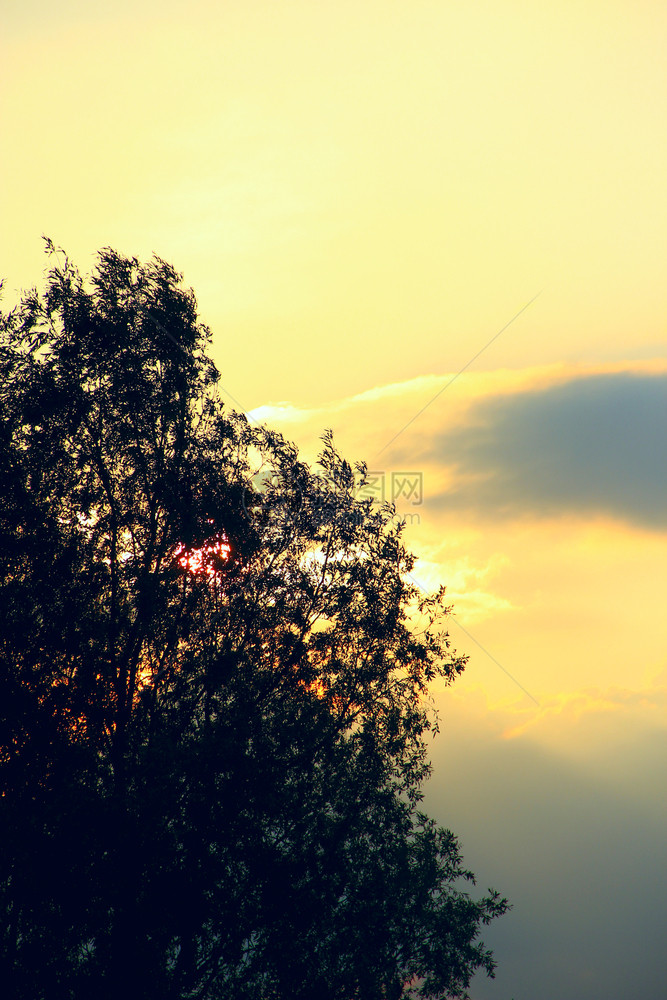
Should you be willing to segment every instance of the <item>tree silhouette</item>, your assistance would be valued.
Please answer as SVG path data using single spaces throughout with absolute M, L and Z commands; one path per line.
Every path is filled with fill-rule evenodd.
M 392 509 L 361 498 L 366 467 L 349 468 L 326 433 L 318 468 L 310 469 L 280 435 L 222 407 L 217 391 L 218 373 L 206 353 L 211 333 L 197 318 L 196 300 L 170 265 L 157 258 L 146 265 L 104 249 L 90 282 L 47 240 L 53 264 L 43 293 L 32 290 L 1 320 L 0 569 L 2 600 L 0 627 L 0 980 L 8 998 L 239 998 L 243 1000 L 360 1000 L 463 996 L 476 969 L 493 973 L 493 958 L 479 940 L 480 927 L 508 909 L 495 892 L 475 900 L 463 889 L 474 877 L 464 869 L 456 838 L 420 812 L 421 786 L 429 771 L 425 739 L 436 723 L 428 707 L 427 686 L 436 676 L 452 681 L 464 667 L 443 630 L 444 592 L 422 599 L 407 576 L 413 564 Z

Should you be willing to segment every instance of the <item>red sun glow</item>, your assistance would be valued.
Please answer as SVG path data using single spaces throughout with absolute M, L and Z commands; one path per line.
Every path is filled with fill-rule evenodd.
M 188 549 L 183 543 L 179 543 L 174 550 L 174 557 L 177 563 L 184 571 L 196 576 L 207 576 L 212 579 L 219 575 L 224 566 L 228 562 L 231 551 L 231 547 L 225 535 L 218 533 L 199 547 Z

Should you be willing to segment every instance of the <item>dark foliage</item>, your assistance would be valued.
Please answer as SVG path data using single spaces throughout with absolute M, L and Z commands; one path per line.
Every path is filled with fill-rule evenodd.
M 1 317 L 0 546 L 0 979 L 5 997 L 26 1000 L 85 998 L 332 1000 L 463 996 L 475 969 L 493 970 L 492 956 L 479 941 L 479 928 L 508 907 L 494 892 L 477 901 L 462 890 L 473 876 L 463 868 L 456 839 L 419 812 L 420 788 L 429 771 L 424 738 L 434 726 L 426 688 L 437 675 L 451 681 L 463 668 L 442 630 L 443 593 L 421 602 L 407 575 L 413 565 L 392 510 L 358 498 L 365 468 L 349 469 L 326 434 L 318 470 L 309 469 L 281 436 L 223 409 L 216 392 L 217 371 L 205 352 L 211 339 L 177 273 L 159 258 L 145 266 L 106 249 L 88 286 L 63 254 L 47 243 L 53 263 L 44 293 L 29 292 L 15 310 Z

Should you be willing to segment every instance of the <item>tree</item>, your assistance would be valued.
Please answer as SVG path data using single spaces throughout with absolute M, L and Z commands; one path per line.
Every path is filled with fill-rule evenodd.
M 436 676 L 452 681 L 464 668 L 443 629 L 444 592 L 422 599 L 408 576 L 413 564 L 393 508 L 360 498 L 366 467 L 349 468 L 325 433 L 318 469 L 309 468 L 282 436 L 223 408 L 217 390 L 218 373 L 206 354 L 211 332 L 198 320 L 195 296 L 159 257 L 146 265 L 104 249 L 90 282 L 47 240 L 53 263 L 43 295 L 32 289 L 1 321 L 0 686 L 0 973 L 8 998 L 240 998 L 246 1000 L 462 997 L 476 969 L 493 973 L 493 957 L 479 940 L 480 927 L 508 909 L 496 892 L 474 900 L 464 889 L 474 876 L 464 869 L 457 839 L 420 812 L 421 787 L 429 771 L 425 739 L 436 723 L 428 703 L 428 686 Z

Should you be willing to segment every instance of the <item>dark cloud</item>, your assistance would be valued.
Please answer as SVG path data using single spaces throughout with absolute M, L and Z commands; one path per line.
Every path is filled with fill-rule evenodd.
M 552 388 L 486 400 L 476 406 L 467 427 L 439 436 L 430 457 L 454 467 L 462 479 L 452 490 L 429 500 L 440 509 L 466 507 L 501 516 L 546 515 L 576 512 L 605 513 L 658 531 L 667 528 L 667 375 L 621 373 L 580 378 Z
M 665 849 L 665 807 L 657 791 L 664 787 L 667 737 L 663 729 L 609 741 L 606 771 L 588 771 L 525 739 L 498 741 L 478 732 L 447 734 L 445 730 L 432 749 L 434 772 L 426 793 L 426 811 L 460 837 L 465 862 L 478 876 L 480 889 L 491 885 L 510 898 L 514 910 L 483 932 L 483 941 L 493 949 L 499 966 L 496 981 L 477 976 L 470 995 L 476 1000 L 624 1000 L 628 997 L 663 997 L 667 966 L 664 945 L 664 888 L 667 875 Z

